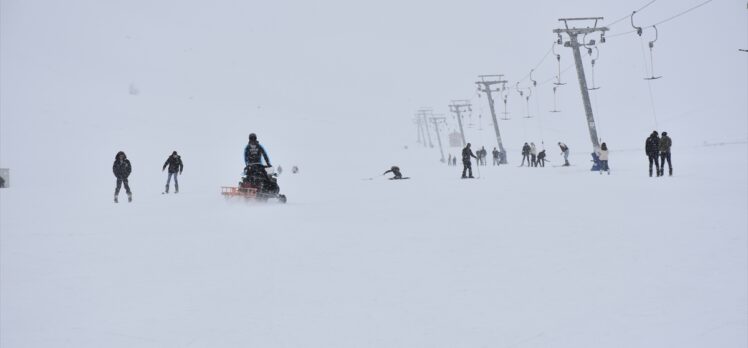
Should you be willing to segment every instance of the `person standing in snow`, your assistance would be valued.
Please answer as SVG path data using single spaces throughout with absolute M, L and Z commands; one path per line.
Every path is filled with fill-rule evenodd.
M 385 171 L 382 175 L 387 175 L 385 174 L 390 173 L 394 174 L 394 176 L 389 180 L 396 180 L 403 179 L 402 175 L 398 166 L 392 166 L 389 170 Z
M 471 144 L 467 143 L 466 147 L 462 151 L 463 170 L 462 174 L 462 178 L 474 178 L 472 174 L 471 157 L 476 159 L 478 159 L 472 151 L 471 148 Z M 469 176 L 466 176 L 466 170 L 469 174 Z
M 657 131 L 653 131 L 650 135 L 645 142 L 645 152 L 648 158 L 649 162 L 649 176 L 652 177 L 652 168 L 653 163 L 657 171 L 657 176 L 660 176 L 660 170 L 658 158 L 660 145 L 660 140 Z
M 456 166 L 457 164 L 457 157 L 455 156 L 453 156 L 452 161 L 452 166 Z
M 531 165 L 533 167 L 537 167 L 537 150 L 535 145 L 532 141 L 530 144 Z
M 124 184 L 125 190 L 128 197 L 128 201 L 131 202 L 132 200 L 132 194 L 131 190 L 129 186 L 128 178 L 132 171 L 132 167 L 130 162 L 123 151 L 119 151 L 116 155 L 115 160 L 113 166 L 113 173 L 117 179 L 116 183 L 116 187 L 114 195 L 114 202 L 118 204 L 118 195 L 120 191 L 122 185 Z
M 493 160 L 493 165 L 495 166 L 499 166 L 500 164 L 500 153 L 495 147 L 492 152 Z
M 607 171 L 608 174 L 610 174 L 610 170 L 608 164 L 609 153 L 608 150 L 606 143 L 602 143 L 600 149 L 596 151 L 601 164 L 600 169 L 600 173 L 601 175 L 603 171 Z
M 570 166 L 570 164 L 568 160 L 569 153 L 570 153 L 569 149 L 567 145 L 561 142 L 558 143 L 558 144 L 562 153 L 561 153 L 564 157 L 565 164 L 562 166 Z
M 173 151 L 173 152 L 167 159 L 164 164 L 162 168 L 162 172 L 168 167 L 168 173 L 167 182 L 165 186 L 165 193 L 169 193 L 169 188 L 171 179 L 173 176 L 174 180 L 175 193 L 179 192 L 178 180 L 177 177 L 182 174 L 183 168 L 183 163 L 180 156 L 177 153 L 177 151 Z
M 659 169 L 659 175 L 662 176 L 664 175 L 664 167 L 667 160 L 669 172 L 669 176 L 672 176 L 673 174 L 671 162 L 671 152 L 672 141 L 667 132 L 663 132 L 660 140 L 659 147 L 660 157 L 661 161 Z
M 522 148 L 522 161 L 521 166 L 525 166 L 524 165 L 526 159 L 528 163 L 528 167 L 530 164 L 530 146 L 527 144 L 529 143 L 525 143 Z

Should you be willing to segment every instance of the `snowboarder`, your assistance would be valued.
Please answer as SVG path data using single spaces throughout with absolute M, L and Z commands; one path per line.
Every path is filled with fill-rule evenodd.
M 664 167 L 667 160 L 669 172 L 669 176 L 672 176 L 673 174 L 671 162 L 671 151 L 672 141 L 667 132 L 663 132 L 660 141 L 659 145 L 660 157 L 661 161 L 659 171 L 659 175 L 662 176 L 664 175 Z
M 570 153 L 569 149 L 567 145 L 561 142 L 558 143 L 558 144 L 562 153 L 560 154 L 564 156 L 564 160 L 565 162 L 563 166 L 570 166 L 570 164 L 568 160 L 569 153 Z
M 540 167 L 544 167 L 545 163 L 546 159 L 545 161 L 546 154 L 545 150 L 542 150 L 538 153 L 537 158 L 537 162 Z
M 524 143 L 523 147 L 522 148 L 522 161 L 521 166 L 525 166 L 524 165 L 526 159 L 528 163 L 528 166 L 530 166 L 530 153 L 531 149 L 528 143 Z
M 603 172 L 603 171 L 607 171 L 608 175 L 610 174 L 610 170 L 608 164 L 608 160 L 609 154 L 608 149 L 606 143 L 602 143 L 600 149 L 596 151 L 601 164 L 600 169 L 600 174 L 604 173 Z
M 537 150 L 535 145 L 532 141 L 530 144 L 531 164 L 532 167 L 537 167 Z
M 117 179 L 116 183 L 116 187 L 114 195 L 114 202 L 118 204 L 118 195 L 120 191 L 122 184 L 124 184 L 125 190 L 128 197 L 128 201 L 131 202 L 132 200 L 132 194 L 131 190 L 129 186 L 128 178 L 132 170 L 132 167 L 130 162 L 123 151 L 119 151 L 116 155 L 115 160 L 113 166 L 113 173 Z
M 658 158 L 660 144 L 660 140 L 657 131 L 653 131 L 650 135 L 645 142 L 645 153 L 649 160 L 649 176 L 652 177 L 652 167 L 654 163 L 656 170 L 657 176 L 660 176 L 660 170 Z
M 385 171 L 382 175 L 386 175 L 384 174 L 390 173 L 394 174 L 394 177 L 390 178 L 390 180 L 396 180 L 403 179 L 403 177 L 398 166 L 392 166 L 389 170 Z
M 162 172 L 168 167 L 168 175 L 167 182 L 165 186 L 165 193 L 169 193 L 169 188 L 171 179 L 173 176 L 174 180 L 175 193 L 179 192 L 178 180 L 177 177 L 182 174 L 183 168 L 183 163 L 180 156 L 177 153 L 177 151 L 173 151 L 171 155 L 167 159 L 164 164 L 162 168 Z
M 500 153 L 495 147 L 492 152 L 493 160 L 493 165 L 495 166 L 499 166 L 500 162 Z
M 462 151 L 463 170 L 462 174 L 462 178 L 474 178 L 472 174 L 471 157 L 477 159 L 476 155 L 472 152 L 470 143 L 467 143 L 466 147 Z M 466 170 L 469 174 L 469 176 L 466 176 Z

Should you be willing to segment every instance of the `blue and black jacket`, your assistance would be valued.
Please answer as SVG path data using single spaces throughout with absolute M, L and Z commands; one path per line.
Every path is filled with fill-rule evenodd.
M 249 142 L 245 148 L 244 152 L 245 166 L 256 164 L 262 164 L 262 160 L 264 157 L 265 165 L 271 166 L 269 158 L 264 148 L 257 142 Z

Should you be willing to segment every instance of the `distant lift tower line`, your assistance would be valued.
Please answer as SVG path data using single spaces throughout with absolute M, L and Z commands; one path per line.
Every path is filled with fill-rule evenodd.
M 487 96 L 498 146 L 500 157 L 500 164 L 507 164 L 506 156 L 506 152 L 503 145 L 496 114 L 494 100 L 492 94 L 494 92 L 501 92 L 501 88 L 491 86 L 498 85 L 505 86 L 508 81 L 503 79 L 503 75 L 478 75 L 480 81 L 475 82 L 478 87 L 479 92 L 484 92 Z
M 439 117 L 433 116 L 429 118 L 433 123 L 435 129 L 437 140 L 439 146 L 441 157 L 440 161 L 445 163 L 445 159 L 441 140 L 439 130 L 439 122 L 443 122 L 446 123 L 446 118 L 444 117 Z
M 417 112 L 420 117 L 422 117 L 423 123 L 426 130 L 426 134 L 428 141 L 428 147 L 432 148 L 434 147 L 432 142 L 429 128 L 428 123 L 428 116 L 433 115 L 433 110 L 430 108 L 422 107 Z
M 558 20 L 564 23 L 564 28 L 556 29 L 552 31 L 561 39 L 561 34 L 568 34 L 569 41 L 564 42 L 564 46 L 572 48 L 582 97 L 588 125 L 590 137 L 593 147 L 592 155 L 594 164 L 591 170 L 596 171 L 600 170 L 600 162 L 595 152 L 599 147 L 599 140 L 590 100 L 589 91 L 586 80 L 582 58 L 580 51 L 580 47 L 591 46 L 595 46 L 596 44 L 594 39 L 587 43 L 581 43 L 577 40 L 579 35 L 585 36 L 597 32 L 601 32 L 601 39 L 609 28 L 603 27 L 597 27 L 597 22 L 603 20 L 603 17 L 591 17 L 589 18 L 562 18 Z M 569 22 L 579 22 L 577 21 L 594 22 L 592 27 L 586 26 L 582 28 L 569 27 Z
M 462 144 L 463 148 L 467 143 L 465 139 L 464 131 L 462 123 L 462 112 L 467 111 L 471 111 L 471 103 L 467 100 L 452 100 L 449 106 L 451 112 L 455 114 L 457 119 L 461 136 Z

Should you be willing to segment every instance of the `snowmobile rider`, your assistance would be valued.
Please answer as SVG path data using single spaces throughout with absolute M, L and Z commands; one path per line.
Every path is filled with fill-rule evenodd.
M 177 151 L 173 151 L 173 153 L 167 159 L 164 164 L 162 168 L 162 172 L 168 167 L 168 175 L 167 182 L 165 186 L 165 193 L 169 193 L 169 188 L 171 179 L 173 176 L 174 180 L 175 193 L 179 193 L 179 187 L 178 183 L 177 176 L 182 174 L 183 168 L 183 163 L 180 156 L 177 153 Z
M 403 179 L 402 175 L 400 171 L 400 168 L 396 166 L 392 166 L 389 170 L 385 171 L 382 175 L 384 175 L 388 173 L 393 173 L 394 175 L 395 176 L 389 179 L 391 180 L 396 180 Z
M 267 172 L 265 171 L 265 167 L 272 167 L 267 153 L 261 144 L 258 142 L 256 134 L 252 133 L 249 136 L 249 141 L 244 151 L 245 169 L 248 175 L 254 171 L 261 171 L 267 177 Z M 262 164 L 262 159 L 264 159 L 265 165 Z
M 472 174 L 471 161 L 470 157 L 478 159 L 472 151 L 471 148 L 471 144 L 467 143 L 466 147 L 462 151 L 462 158 L 464 169 L 463 167 L 462 178 L 474 178 Z M 466 170 L 469 174 L 469 176 L 466 176 Z

